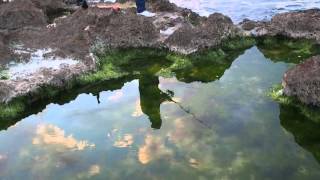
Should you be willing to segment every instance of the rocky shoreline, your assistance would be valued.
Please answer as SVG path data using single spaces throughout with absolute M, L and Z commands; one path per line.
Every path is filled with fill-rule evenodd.
M 37 91 L 44 86 L 64 87 L 70 81 L 83 75 L 96 71 L 99 63 L 96 55 L 110 50 L 128 48 L 150 48 L 166 50 L 179 54 L 187 55 L 222 46 L 223 42 L 240 37 L 283 36 L 290 38 L 301 38 L 313 40 L 320 44 L 320 10 L 310 10 L 280 14 L 275 16 L 268 22 L 257 22 L 245 20 L 238 25 L 234 24 L 230 18 L 218 13 L 213 14 L 208 17 L 202 17 L 188 9 L 180 8 L 166 0 L 148 0 L 148 8 L 158 14 L 152 18 L 136 15 L 135 8 L 124 8 L 120 12 L 109 9 L 94 7 L 84 10 L 74 6 L 75 1 L 69 0 L 14 0 L 13 2 L 0 4 L 0 54 L 0 65 L 6 69 L 11 59 L 26 64 L 36 58 L 48 60 L 71 60 L 58 63 L 53 67 L 39 66 L 36 72 L 20 75 L 10 76 L 0 80 L 0 103 L 5 103 L 17 97 L 23 96 Z M 315 78 L 303 93 L 315 93 L 309 98 L 298 98 L 306 104 L 320 105 L 319 90 L 319 79 Z M 288 78 L 292 75 L 300 77 L 300 71 L 291 70 L 286 74 L 283 82 L 286 95 L 305 96 L 298 93 L 292 93 L 294 87 L 288 85 L 297 78 Z M 313 86 L 313 91 L 309 91 L 309 86 Z M 40 51 L 46 53 L 40 54 L 35 54 Z M 52 16 L 57 17 L 51 22 Z M 304 84 L 298 83 L 303 89 Z M 312 61 L 319 61 L 315 57 Z M 319 73 L 320 69 L 313 69 Z M 314 99 L 315 94 L 318 98 Z

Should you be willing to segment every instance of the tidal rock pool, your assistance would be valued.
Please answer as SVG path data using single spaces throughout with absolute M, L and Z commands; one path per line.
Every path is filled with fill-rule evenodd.
M 284 72 L 302 59 L 304 51 L 297 51 L 295 55 L 287 50 L 282 51 L 278 48 L 270 49 L 266 46 L 254 46 L 239 54 L 233 60 L 215 61 L 199 61 L 190 69 L 176 71 L 172 76 L 158 76 L 157 74 L 166 63 L 161 60 L 143 59 L 136 59 L 134 65 L 138 73 L 134 76 L 97 84 L 79 92 L 67 92 L 58 97 L 55 103 L 48 104 L 45 108 L 11 125 L 0 123 L 0 179 L 146 179 L 305 179 L 320 179 L 319 132 L 320 124 L 309 119 L 293 107 L 281 105 L 271 99 L 267 94 L 272 86 L 281 82 Z

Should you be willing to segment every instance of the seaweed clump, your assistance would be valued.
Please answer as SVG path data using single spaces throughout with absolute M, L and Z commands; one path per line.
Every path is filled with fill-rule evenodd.
M 310 120 L 311 120 L 316 123 L 320 123 L 320 112 L 319 108 L 301 103 L 296 97 L 292 97 L 286 96 L 283 92 L 283 88 L 281 84 L 275 86 L 269 91 L 268 96 L 272 98 L 272 99 L 276 101 L 283 106 L 288 106 L 295 107 L 295 109 L 298 109 L 301 113 L 302 114 Z

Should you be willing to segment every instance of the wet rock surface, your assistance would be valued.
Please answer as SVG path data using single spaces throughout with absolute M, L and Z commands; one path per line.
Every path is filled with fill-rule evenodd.
M 285 73 L 282 84 L 283 84 L 284 90 L 285 95 L 297 97 L 300 101 L 308 105 L 311 105 L 320 107 L 320 56 L 316 56 L 307 60 L 303 63 L 291 69 Z

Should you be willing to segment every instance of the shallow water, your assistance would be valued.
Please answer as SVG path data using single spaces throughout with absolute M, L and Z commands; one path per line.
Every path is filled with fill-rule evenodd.
M 26 62 L 17 62 L 13 61 L 9 63 L 5 69 L 8 71 L 8 78 L 10 79 L 27 78 L 31 75 L 45 68 L 47 69 L 51 69 L 56 70 L 60 68 L 64 65 L 74 65 L 80 62 L 70 58 L 63 58 L 45 57 L 45 55 L 51 53 L 53 49 L 37 49 L 39 50 L 31 51 L 30 49 L 30 52 L 23 50 L 15 50 L 15 53 L 20 54 L 27 53 L 25 52 L 30 53 L 30 57 L 28 61 Z
M 93 88 L 89 92 L 66 98 L 60 102 L 47 105 L 45 109 L 20 121 L 8 128 L 4 127 L 0 132 L 0 179 L 166 179 L 316 179 L 320 179 L 320 159 L 318 145 L 320 141 L 319 125 L 309 120 L 292 107 L 284 107 L 273 101 L 266 94 L 271 86 L 280 82 L 284 72 L 293 65 L 286 59 L 269 59 L 256 47 L 252 47 L 233 60 L 217 64 L 213 61 L 199 63 L 187 71 L 176 72 L 176 76 L 171 78 L 158 77 L 154 75 L 162 66 L 156 62 L 148 66 L 149 70 L 132 78 L 105 83 Z M 146 64 L 137 62 L 137 66 L 143 69 Z
M 237 23 L 241 22 L 244 18 L 248 18 L 254 20 L 265 20 L 269 19 L 274 15 L 278 13 L 286 12 L 296 10 L 301 10 L 313 8 L 320 8 L 320 0 L 169 0 L 181 6 L 191 9 L 200 14 L 206 16 L 215 12 L 219 12 L 231 17 L 233 21 Z

